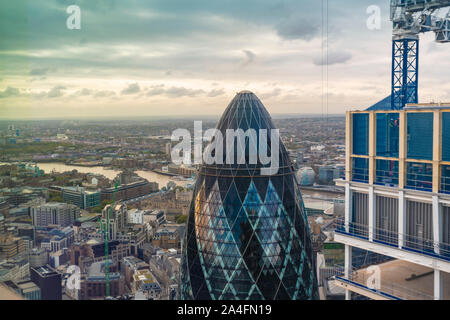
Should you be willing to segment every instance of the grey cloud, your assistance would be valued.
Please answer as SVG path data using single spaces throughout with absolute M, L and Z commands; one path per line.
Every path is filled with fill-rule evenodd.
M 160 86 L 158 87 L 153 87 L 148 90 L 146 94 L 148 96 L 155 96 L 164 94 L 165 91 L 164 86 Z
M 352 54 L 348 52 L 343 51 L 341 52 L 330 52 L 328 55 L 328 60 L 324 55 L 323 59 L 323 61 L 321 57 L 316 57 L 313 61 L 314 64 L 318 66 L 327 65 L 331 65 L 344 63 L 352 59 Z
M 274 88 L 271 92 L 265 93 L 261 95 L 261 98 L 264 99 L 269 99 L 280 95 L 282 91 L 280 88 Z
M 200 95 L 205 94 L 205 91 L 200 89 L 194 89 L 182 87 L 170 87 L 166 88 L 165 84 L 156 85 L 152 86 L 147 90 L 146 95 L 148 97 L 165 95 L 171 98 L 188 97 L 194 97 Z M 212 90 L 206 95 L 212 97 L 220 95 L 224 93 L 223 90 Z
M 50 90 L 47 94 L 47 97 L 50 98 L 56 98 L 60 97 L 64 95 L 64 93 L 63 91 L 67 89 L 63 86 L 56 86 Z
M 296 15 L 289 18 L 285 20 L 280 23 L 275 27 L 278 35 L 283 39 L 292 40 L 302 39 L 303 40 L 310 40 L 319 34 L 320 28 L 318 24 Z
M 183 97 L 187 96 L 188 97 L 194 97 L 204 93 L 204 91 L 202 90 L 183 88 L 185 87 L 171 87 L 165 91 L 166 95 L 173 98 Z
M 97 91 L 94 95 L 94 97 L 98 98 L 109 97 L 116 95 L 117 94 L 113 91 Z
M 104 90 L 96 91 L 91 89 L 85 88 L 82 89 L 77 91 L 70 96 L 75 98 L 80 97 L 86 97 L 91 96 L 96 98 L 100 98 L 112 96 L 116 94 L 114 91 L 102 91 Z
M 50 69 L 48 68 L 35 68 L 37 69 L 33 69 L 30 71 L 30 75 L 35 76 L 44 76 L 48 73 Z
M 224 89 L 213 89 L 215 90 L 211 90 L 207 95 L 207 96 L 212 98 L 215 97 L 220 96 L 224 94 L 225 94 L 225 93 Z
M 244 53 L 246 57 L 245 58 L 245 62 L 244 60 L 243 66 L 246 66 L 254 62 L 255 58 L 256 58 L 256 54 L 249 50 L 243 50 L 243 54 Z
M 75 96 L 89 96 L 93 94 L 94 92 L 93 90 L 85 88 L 82 89 L 78 91 L 73 94 Z
M 138 83 L 133 83 L 135 84 L 130 84 L 127 88 L 123 89 L 121 93 L 123 95 L 130 95 L 138 93 L 141 91 L 140 87 Z
M 43 91 L 36 93 L 32 93 L 28 94 L 33 98 L 37 98 L 39 99 L 46 98 L 58 98 L 64 96 L 64 92 L 66 89 L 66 87 L 59 85 L 58 85 L 47 91 Z
M 80 93 L 80 95 L 85 96 L 91 95 L 93 91 L 89 89 L 85 88 L 83 88 Z
M 11 87 L 7 87 L 4 91 L 0 91 L 0 99 L 3 98 L 16 97 L 21 95 L 20 90 L 17 88 Z

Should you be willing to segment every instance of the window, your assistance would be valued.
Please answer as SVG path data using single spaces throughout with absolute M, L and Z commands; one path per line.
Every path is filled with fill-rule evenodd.
M 433 156 L 433 113 L 408 113 L 407 118 L 407 158 L 412 159 L 428 160 L 432 160 Z
M 368 235 L 368 195 L 362 193 L 354 192 L 352 199 L 352 214 L 351 233 L 356 234 L 367 239 Z
M 422 252 L 434 252 L 433 234 L 432 225 L 432 205 L 428 203 L 412 201 L 406 201 L 406 224 L 405 247 L 418 250 Z
M 369 142 L 368 144 L 369 136 L 369 114 L 353 114 L 353 154 L 358 155 L 368 155 L 368 151 Z
M 443 206 L 442 209 L 442 242 L 440 245 L 440 254 L 447 257 L 450 257 L 450 207 L 448 206 Z
M 445 161 L 450 161 L 450 112 L 443 112 L 442 115 L 442 160 Z
M 393 157 L 398 158 L 399 154 L 399 113 L 381 113 L 376 115 L 376 155 L 383 157 Z
M 394 245 L 398 245 L 398 199 L 394 198 L 380 196 L 376 195 L 376 222 L 375 239 L 384 243 Z
M 368 183 L 369 181 L 369 160 L 364 158 L 353 158 L 352 161 L 352 181 Z
M 450 194 L 450 166 L 446 165 L 443 165 L 441 168 L 441 183 L 440 192 Z
M 407 164 L 407 168 L 406 187 L 411 189 L 427 191 L 432 191 L 432 164 L 425 163 L 421 163 L 409 162 Z
M 398 186 L 399 178 L 399 165 L 398 161 L 384 160 L 376 160 L 376 184 L 391 186 Z

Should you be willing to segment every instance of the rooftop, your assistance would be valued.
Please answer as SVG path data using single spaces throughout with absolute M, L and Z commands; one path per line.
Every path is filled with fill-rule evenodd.
M 133 277 L 134 279 L 134 281 L 138 281 L 143 283 L 145 284 L 154 283 L 156 282 L 152 276 L 149 270 L 140 270 L 136 271 Z
M 12 290 L 1 283 L 0 284 L 0 300 L 24 300 L 24 298 Z
M 416 264 L 401 260 L 394 260 L 379 265 L 381 272 L 381 291 L 398 297 L 402 299 L 415 300 L 430 300 L 434 299 L 434 274 L 433 269 Z M 443 300 L 450 300 L 450 274 L 443 271 Z M 373 274 L 373 271 L 370 272 L 366 269 L 357 270 L 353 280 L 359 283 L 365 284 L 367 279 Z
M 88 280 L 94 280 L 92 281 L 101 280 L 99 281 L 105 280 L 106 276 L 105 275 L 105 261 L 99 261 L 101 262 L 96 262 L 91 265 L 88 270 Z M 120 274 L 116 273 L 112 273 L 110 272 L 109 276 L 110 280 L 115 280 L 119 278 L 120 278 Z M 110 260 L 109 259 L 109 264 L 112 265 L 114 261 Z
M 58 273 L 49 267 L 47 266 L 42 266 L 37 268 L 31 268 L 33 269 L 37 272 L 42 276 L 56 275 Z

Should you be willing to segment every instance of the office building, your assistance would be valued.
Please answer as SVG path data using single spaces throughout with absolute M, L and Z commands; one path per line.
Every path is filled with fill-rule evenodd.
M 3 195 L 6 199 L 8 204 L 12 206 L 18 206 L 39 198 L 48 199 L 48 188 L 20 187 L 4 190 Z
M 94 240 L 90 240 L 83 243 L 76 243 L 72 245 L 70 249 L 68 254 L 71 265 L 75 265 L 79 266 L 83 273 L 93 262 L 105 261 L 105 243 Z M 121 243 L 118 241 L 110 241 L 108 244 L 108 255 L 111 260 L 117 262 L 126 257 L 130 255 L 130 245 L 127 243 Z
M 148 300 L 150 299 L 155 300 L 160 298 L 162 291 L 160 286 L 158 282 L 153 277 L 148 269 L 144 269 L 142 270 L 138 270 L 134 273 L 133 278 L 133 292 L 138 292 L 143 293 L 145 298 Z
M 101 220 L 103 225 L 106 226 L 108 221 L 109 231 L 108 229 L 108 235 L 110 240 L 116 240 L 120 236 L 122 231 L 124 231 L 127 226 L 128 220 L 127 206 L 121 203 L 117 203 L 119 204 L 105 206 L 102 212 L 102 216 Z
M 26 253 L 27 246 L 24 239 L 14 236 L 10 233 L 0 234 L 0 260 L 5 259 L 13 259 L 17 257 Z
M 7 217 L 9 216 L 9 203 L 5 200 L 2 199 L 4 198 L 0 198 L 0 215 L 6 218 Z
M 24 300 L 24 298 L 18 293 L 4 283 L 0 283 L 0 300 L 6 300 L 10 301 L 17 300 Z
M 345 219 L 340 221 L 335 232 L 335 241 L 345 245 L 345 274 L 336 278 L 336 283 L 346 289 L 346 298 L 350 299 L 361 295 L 374 299 L 450 299 L 450 121 L 450 104 L 411 104 L 401 110 L 375 110 L 347 112 L 346 129 L 346 179 L 337 181 L 338 185 L 346 187 Z M 365 281 L 374 270 L 367 267 L 355 266 L 355 253 L 358 249 L 387 257 L 389 261 L 375 264 L 380 272 L 376 291 Z
M 128 217 L 128 224 L 144 224 L 144 216 L 147 212 L 148 211 L 137 209 L 131 209 L 130 211 L 129 209 L 127 213 Z
M 97 191 L 91 191 L 81 187 L 66 187 L 62 189 L 62 197 L 64 202 L 72 204 L 77 206 L 82 209 L 87 209 L 98 206 L 101 203 L 100 198 L 100 191 L 96 190 Z
M 154 233 L 152 241 L 152 245 L 155 247 L 165 249 L 174 248 L 176 249 L 180 247 L 180 236 L 178 228 L 176 227 L 165 225 L 167 226 L 163 226 Z
M 335 172 L 335 167 L 331 166 L 320 166 L 318 169 L 318 180 L 319 184 L 324 185 L 334 184 L 333 183 Z
M 44 205 L 36 206 L 31 208 L 31 214 L 33 225 L 37 227 L 41 227 L 56 226 L 64 227 L 71 226 L 80 215 L 80 208 L 74 205 L 63 203 L 49 203 Z
M 75 238 L 74 231 L 73 227 L 65 227 L 67 228 L 54 229 L 48 232 L 48 237 L 42 240 L 41 244 L 41 248 L 43 248 L 50 252 L 56 252 L 69 247 L 74 242 Z
M 47 251 L 41 248 L 33 248 L 29 253 L 29 259 L 30 267 L 36 268 L 47 265 L 49 261 L 49 255 Z
M 35 227 L 32 225 L 20 225 L 19 227 L 18 225 L 17 232 L 19 237 L 28 237 L 32 240 L 34 241 L 35 239 Z M 0 229 L 1 231 L 1 227 Z
M 30 268 L 30 275 L 31 281 L 35 283 L 39 287 L 41 291 L 41 300 L 62 300 L 62 277 L 58 272 L 47 265 L 48 266 L 44 266 L 35 268 Z
M 24 280 L 26 281 L 13 282 L 15 281 L 8 281 L 4 282 L 4 286 L 5 285 L 15 292 L 23 297 L 24 299 L 29 300 L 41 300 L 41 291 L 39 287 L 34 283 L 31 281 Z
M 315 182 L 316 175 L 314 171 L 311 167 L 304 167 L 299 170 L 297 174 L 297 182 L 298 180 L 300 186 L 313 186 Z
M 144 223 L 148 223 L 153 226 L 156 227 L 158 227 L 163 224 L 167 222 L 165 213 L 161 210 L 154 210 L 150 212 L 146 212 L 143 217 L 143 221 Z
M 139 270 L 148 269 L 149 265 L 145 262 L 144 261 L 133 256 L 127 256 L 129 257 L 124 257 L 120 262 L 120 267 L 121 271 L 124 276 L 125 282 L 129 288 L 132 288 L 133 284 L 133 277 L 135 273 Z
M 284 144 L 279 140 L 279 150 L 271 152 L 279 152 L 279 171 L 272 175 L 263 175 L 260 169 L 269 167 L 257 160 L 257 164 L 236 164 L 237 160 L 233 159 L 235 164 L 222 164 L 203 165 L 199 171 L 189 215 L 183 248 L 181 275 L 181 299 L 224 300 L 244 300 L 248 299 L 287 300 L 318 299 L 318 291 L 309 228 L 294 169 Z M 269 114 L 261 102 L 253 93 L 245 91 L 238 94 L 228 106 L 217 127 L 225 138 L 227 129 L 241 129 L 245 132 L 249 129 L 266 129 L 270 133 L 275 127 Z M 247 160 L 251 155 L 250 148 L 246 146 L 245 155 Z M 225 148 L 223 153 L 224 157 L 233 153 Z
M 88 269 L 87 274 L 81 278 L 80 300 L 101 299 L 106 298 L 107 294 L 106 287 L 107 279 L 105 271 L 105 261 L 94 262 Z M 109 288 L 110 292 L 109 296 L 115 297 L 124 294 L 124 279 L 118 271 L 117 264 L 113 260 L 109 260 Z
M 159 191 L 159 187 L 158 183 L 154 182 L 149 182 L 146 180 L 140 180 L 132 182 L 125 184 L 120 184 L 117 188 L 116 192 L 115 187 L 107 188 L 101 190 L 101 201 L 106 200 L 113 200 L 113 198 L 117 201 L 125 201 L 133 199 Z
M 0 233 L 4 233 L 6 229 L 5 228 L 5 218 L 1 213 L 0 216 Z
M 13 259 L 7 260 L 0 262 L 0 282 L 9 281 L 7 280 L 16 281 L 21 281 L 27 279 L 30 275 L 30 266 L 26 258 L 18 257 Z

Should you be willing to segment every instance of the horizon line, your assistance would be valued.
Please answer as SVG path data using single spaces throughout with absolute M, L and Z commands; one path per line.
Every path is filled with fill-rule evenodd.
M 208 118 L 213 119 L 222 117 L 219 115 L 214 115 L 201 114 L 197 115 L 175 115 L 141 116 L 107 116 L 79 117 L 21 117 L 15 118 L 1 117 L 0 122 L 11 121 L 97 121 L 120 120 L 132 121 L 153 119 L 154 120 L 192 119 L 197 117 L 203 119 Z M 274 119 L 285 119 L 282 117 L 328 117 L 345 116 L 345 112 L 340 113 L 327 114 L 317 113 L 275 113 L 270 116 Z

